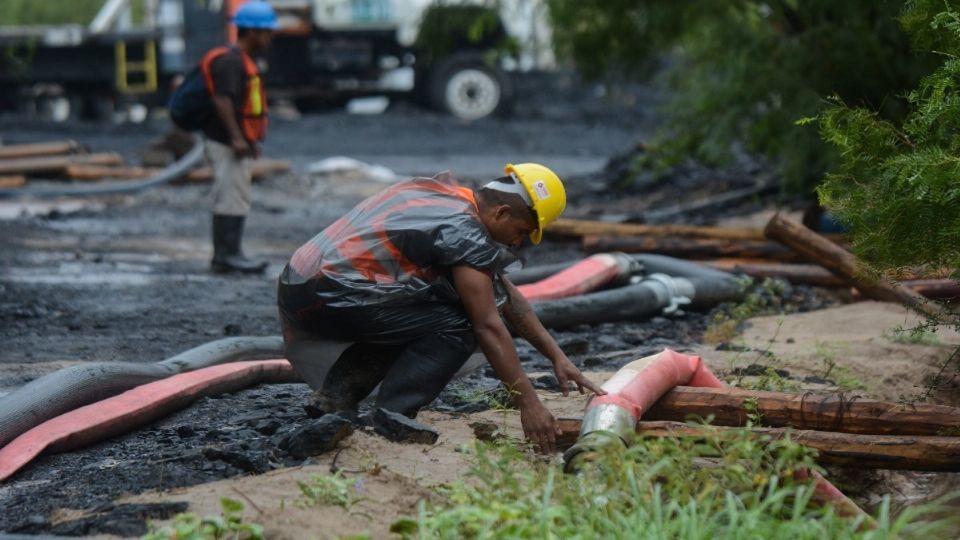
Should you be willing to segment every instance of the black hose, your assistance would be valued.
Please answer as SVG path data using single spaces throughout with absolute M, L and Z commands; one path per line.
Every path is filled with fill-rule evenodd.
M 538 302 L 531 305 L 545 327 L 556 328 L 570 327 L 579 324 L 590 324 L 638 319 L 651 316 L 671 307 L 676 297 L 684 297 L 690 300 L 690 308 L 707 308 L 721 302 L 741 300 L 745 292 L 733 277 L 725 274 L 719 277 L 672 278 L 662 274 L 660 279 L 649 279 L 636 284 L 574 297 Z M 671 283 L 673 290 L 668 289 L 664 282 Z
M 631 256 L 643 265 L 645 274 L 658 273 L 666 274 L 673 277 L 696 278 L 706 278 L 727 279 L 732 278 L 731 274 L 705 266 L 701 264 L 663 255 L 653 254 L 636 254 Z
M 661 311 L 667 304 L 659 300 L 655 289 L 645 283 L 642 283 L 578 296 L 534 303 L 532 307 L 545 327 L 562 328 L 576 325 L 637 319 L 653 315 Z
M 0 398 L 0 448 L 21 434 L 47 420 L 85 405 L 116 395 L 136 386 L 165 378 L 175 374 L 234 361 L 283 357 L 282 339 L 278 336 L 268 337 L 234 337 L 207 343 L 155 364 L 141 364 L 125 362 L 99 362 L 68 367 L 35 380 L 15 391 Z
M 64 187 L 33 187 L 0 189 L 0 198 L 27 197 L 41 198 L 52 197 L 87 196 L 137 193 L 173 180 L 185 174 L 203 159 L 203 143 L 201 138 L 197 137 L 191 150 L 177 161 L 155 175 L 137 182 L 132 180 L 99 183 L 95 185 Z

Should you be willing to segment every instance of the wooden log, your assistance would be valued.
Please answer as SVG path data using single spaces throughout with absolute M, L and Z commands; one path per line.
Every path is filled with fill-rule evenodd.
M 25 185 L 26 181 L 25 177 L 22 175 L 7 175 L 3 176 L 0 176 L 0 189 L 6 189 L 17 188 L 21 187 Z
M 17 174 L 33 175 L 40 174 L 54 174 L 58 175 L 64 173 L 70 165 L 118 165 L 122 163 L 122 158 L 118 153 L 101 153 L 55 156 L 37 157 L 13 159 L 0 161 L 0 175 Z
M 647 237 L 639 236 L 623 237 L 585 236 L 582 241 L 582 249 L 589 253 L 617 251 L 629 253 L 654 253 L 695 260 L 737 257 L 759 258 L 786 261 L 796 260 L 797 256 L 793 252 L 774 242 L 755 240 L 732 240 L 678 237 Z
M 818 451 L 817 463 L 864 469 L 879 469 L 945 471 L 960 471 L 960 437 L 865 435 L 782 428 L 751 428 L 752 432 L 774 439 L 788 436 L 795 442 Z M 718 426 L 699 426 L 667 421 L 640 421 L 637 426 L 637 432 L 644 437 L 729 437 L 742 428 Z M 558 448 L 570 447 L 577 439 L 581 423 L 579 419 L 562 418 L 558 421 L 562 432 L 557 439 Z
M 821 266 L 805 264 L 781 263 L 756 259 L 717 259 L 710 261 L 704 261 L 705 265 L 721 270 L 737 273 L 741 273 L 756 278 L 777 277 L 785 279 L 795 284 L 803 284 L 824 287 L 844 287 L 849 286 L 846 282 Z M 913 279 L 898 282 L 903 286 L 930 299 L 947 299 L 960 297 L 960 282 L 949 279 Z
M 762 229 L 740 228 L 725 228 L 682 225 L 653 225 L 622 223 L 610 223 L 601 221 L 568 219 L 561 218 L 556 220 L 546 229 L 545 234 L 552 235 L 574 237 L 581 237 L 590 235 L 607 236 L 684 236 L 700 238 L 711 238 L 733 240 L 765 240 Z
M 748 390 L 737 388 L 699 388 L 678 386 L 659 399 L 642 417 L 646 420 L 686 421 L 690 419 L 704 419 L 713 415 L 713 424 L 727 426 L 745 426 L 748 407 L 760 416 L 762 425 L 768 426 L 860 434 L 888 435 L 960 436 L 960 408 L 925 404 L 905 405 L 866 398 L 854 395 L 805 393 L 797 394 Z
M 960 297 L 960 281 L 948 279 L 918 279 L 899 282 L 904 286 L 928 298 L 935 299 L 951 299 Z
M 75 141 L 71 140 L 61 141 L 0 146 L 0 159 L 14 159 L 71 154 L 85 151 L 84 147 Z
M 764 230 L 767 237 L 780 242 L 787 246 L 803 258 L 822 266 L 852 286 L 856 287 L 865 297 L 877 300 L 901 303 L 919 312 L 933 316 L 942 316 L 946 314 L 945 310 L 929 301 L 919 294 L 901 285 L 881 279 L 872 278 L 866 275 L 858 259 L 846 250 L 799 223 L 782 216 L 778 213 L 771 218 Z

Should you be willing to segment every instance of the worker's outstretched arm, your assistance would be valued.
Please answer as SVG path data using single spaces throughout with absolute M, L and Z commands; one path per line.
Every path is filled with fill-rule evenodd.
M 573 382 L 582 395 L 587 389 L 601 396 L 606 393 L 599 386 L 585 377 L 569 359 L 540 321 L 530 304 L 520 292 L 507 278 L 503 276 L 502 280 L 509 295 L 508 303 L 504 311 L 504 315 L 513 330 L 526 340 L 542 354 L 551 361 L 563 395 L 567 396 L 569 392 L 569 384 Z
M 541 452 L 548 453 L 555 451 L 557 435 L 561 433 L 558 423 L 553 416 L 543 405 L 522 369 L 513 340 L 501 318 L 495 304 L 492 280 L 489 276 L 469 266 L 454 266 L 453 271 L 454 285 L 462 301 L 482 350 L 500 379 L 512 393 L 514 400 L 521 412 L 521 421 L 526 438 L 537 444 Z

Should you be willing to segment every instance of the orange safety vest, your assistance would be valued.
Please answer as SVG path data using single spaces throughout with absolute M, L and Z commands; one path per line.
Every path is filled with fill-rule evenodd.
M 256 64 L 250 56 L 235 47 L 222 46 L 211 50 L 201 60 L 200 67 L 206 87 L 212 97 L 214 93 L 214 85 L 211 71 L 212 61 L 230 52 L 238 52 L 243 60 L 246 77 L 246 87 L 243 98 L 240 127 L 246 139 L 251 143 L 261 141 L 265 138 L 268 124 L 267 103 L 265 94 Z
M 390 239 L 385 228 L 386 221 L 393 215 L 406 212 L 422 213 L 431 207 L 453 213 L 478 214 L 477 205 L 472 189 L 434 179 L 418 178 L 394 186 L 362 202 L 349 213 L 335 222 L 296 251 L 290 261 L 290 267 L 306 280 L 324 274 L 329 277 L 380 284 L 394 283 L 414 279 L 430 281 L 436 277 L 434 268 L 419 266 L 402 252 Z

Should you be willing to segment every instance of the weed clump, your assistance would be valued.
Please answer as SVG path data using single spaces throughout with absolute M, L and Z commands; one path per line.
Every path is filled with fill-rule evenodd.
M 558 538 L 701 539 L 783 538 L 821 540 L 937 537 L 949 524 L 946 520 L 920 521 L 938 508 L 931 506 L 908 510 L 895 519 L 890 515 L 888 499 L 881 506 L 875 522 L 838 516 L 833 508 L 812 504 L 813 486 L 805 481 L 793 481 L 795 470 L 816 469 L 814 453 L 787 438 L 776 440 L 744 430 L 725 432 L 707 430 L 704 436 L 673 439 L 636 439 L 628 448 L 616 447 L 595 457 L 575 475 L 564 475 L 555 464 L 532 463 L 523 453 L 510 445 L 477 443 L 473 468 L 465 481 L 443 489 L 444 503 L 420 504 L 418 516 L 395 521 L 391 530 L 405 538 Z

